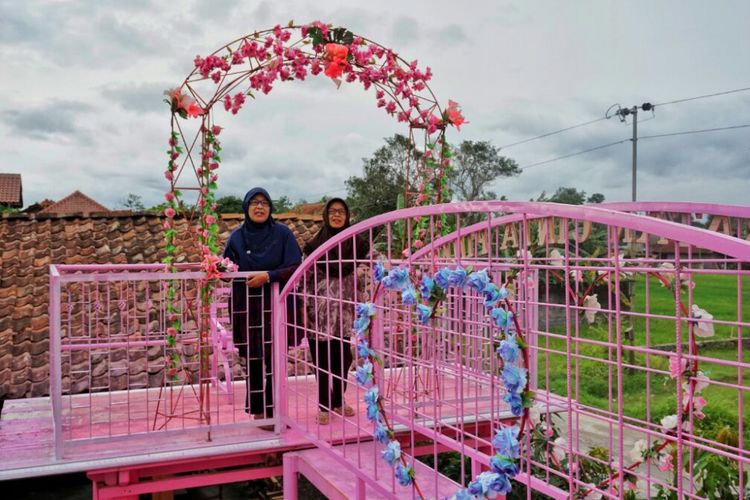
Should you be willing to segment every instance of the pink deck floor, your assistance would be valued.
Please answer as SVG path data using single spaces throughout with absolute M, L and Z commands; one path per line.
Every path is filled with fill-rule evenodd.
M 162 413 L 156 416 L 158 389 L 74 396 L 67 406 L 74 408 L 70 427 L 65 430 L 66 439 L 65 452 L 61 459 L 55 459 L 52 410 L 49 398 L 34 398 L 7 401 L 0 422 L 0 480 L 101 469 L 200 457 L 221 456 L 238 452 L 263 454 L 286 450 L 311 448 L 308 438 L 311 434 L 333 443 L 370 441 L 361 389 L 354 383 L 349 384 L 345 399 L 357 409 L 355 417 L 345 418 L 333 414 L 329 426 L 318 426 L 315 421 L 317 406 L 315 399 L 315 383 L 313 377 L 297 377 L 288 379 L 289 415 L 293 429 L 279 434 L 262 430 L 243 412 L 244 384 L 236 381 L 234 396 L 223 395 L 212 399 L 212 426 L 209 441 L 207 427 L 193 418 L 174 418 L 168 421 Z M 416 422 L 427 428 L 432 428 L 435 417 L 449 427 L 458 420 L 457 386 L 446 383 L 443 389 L 446 395 L 439 406 L 430 405 L 417 408 Z M 469 414 L 460 418 L 464 422 L 486 420 L 489 416 L 503 418 L 497 400 L 468 381 L 462 399 Z M 104 422 L 97 422 L 97 412 L 88 410 L 106 405 L 110 408 L 121 408 L 121 414 L 110 410 Z M 396 393 L 392 396 L 396 418 L 408 409 L 399 407 L 405 400 L 404 395 Z M 195 400 L 188 397 L 180 400 L 180 411 L 190 414 Z

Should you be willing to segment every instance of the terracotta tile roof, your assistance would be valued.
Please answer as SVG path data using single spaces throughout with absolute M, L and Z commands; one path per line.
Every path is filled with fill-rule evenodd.
M 81 192 L 77 190 L 76 191 L 57 202 L 50 205 L 38 212 L 40 214 L 73 214 L 77 213 L 86 214 L 105 212 L 110 212 L 107 208 Z
M 22 189 L 22 182 L 20 174 L 8 173 L 0 173 L 0 204 L 19 208 L 23 206 Z
M 164 257 L 163 215 L 147 213 L 133 214 L 129 211 L 117 211 L 85 217 L 81 215 L 27 214 L 3 214 L 0 218 L 0 398 L 36 397 L 48 394 L 49 385 L 48 292 L 50 263 L 71 264 L 141 263 L 157 263 Z M 321 217 L 292 214 L 280 214 L 275 217 L 290 226 L 301 246 L 319 229 Z M 132 369 L 140 373 L 131 373 L 131 379 L 158 381 L 161 373 L 152 373 L 153 364 L 144 356 Z M 231 232 L 242 220 L 242 214 L 221 216 L 219 240 L 222 247 Z M 186 260 L 198 262 L 198 251 L 190 237 L 184 234 L 184 240 L 177 243 L 186 251 Z M 76 390 L 88 390 L 90 381 L 87 376 L 70 382 Z M 178 228 L 186 228 L 185 219 L 177 219 Z M 99 384 L 95 376 L 92 384 Z

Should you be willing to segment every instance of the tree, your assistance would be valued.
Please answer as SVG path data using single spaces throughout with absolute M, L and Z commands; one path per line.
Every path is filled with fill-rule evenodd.
M 521 171 L 515 161 L 509 158 L 499 155 L 499 150 L 488 141 L 462 141 L 458 147 L 453 148 L 452 169 L 449 176 L 451 190 L 459 199 L 465 201 L 495 199 L 497 194 L 487 190 L 487 186 L 499 177 L 507 177 L 519 175 Z
M 126 199 L 120 202 L 123 207 L 135 211 L 143 211 L 145 208 L 141 196 L 131 193 L 129 193 Z
M 242 199 L 237 196 L 230 195 L 221 197 L 216 200 L 217 208 L 217 213 L 243 213 L 242 203 Z
M 588 197 L 586 201 L 587 203 L 591 203 L 596 204 L 603 203 L 605 199 L 605 196 L 601 193 L 594 193 Z
M 294 206 L 290 199 L 286 195 L 274 200 L 273 201 L 274 213 L 282 213 L 291 211 L 293 206 Z
M 559 187 L 551 197 L 547 198 L 546 196 L 546 192 L 542 192 L 536 201 L 561 203 L 575 205 L 582 205 L 586 199 L 585 191 L 579 191 L 573 187 Z
M 392 138 L 386 138 L 386 145 L 376 150 L 371 158 L 363 158 L 363 177 L 353 176 L 346 180 L 347 192 L 347 201 L 353 213 L 361 220 L 396 209 L 398 195 L 404 193 L 406 178 L 406 168 L 412 154 L 412 165 L 419 161 L 422 155 L 407 138 L 396 133 Z M 412 178 L 410 184 L 414 183 Z

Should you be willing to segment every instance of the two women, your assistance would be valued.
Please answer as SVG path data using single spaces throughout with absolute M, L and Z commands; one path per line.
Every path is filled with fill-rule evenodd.
M 248 375 L 246 411 L 258 419 L 273 417 L 271 310 L 270 283 L 278 281 L 283 286 L 301 262 L 300 250 L 293 234 L 285 225 L 275 223 L 271 215 L 273 208 L 268 192 L 261 188 L 252 188 L 243 200 L 244 223 L 231 234 L 223 255 L 237 264 L 240 271 L 256 271 L 247 279 L 234 280 L 232 298 L 232 320 L 234 341 L 247 364 Z M 357 276 L 355 259 L 365 259 L 370 248 L 366 239 L 352 238 L 337 245 L 320 258 L 317 266 L 309 271 L 306 286 L 309 297 L 306 307 L 307 331 L 320 332 L 308 340 L 318 382 L 319 424 L 328 424 L 331 411 L 351 417 L 355 412 L 343 400 L 347 384 L 347 375 L 353 361 L 352 346 L 350 341 L 356 301 L 364 299 L 365 276 Z M 335 197 L 326 204 L 323 214 L 323 227 L 304 248 L 308 256 L 326 241 L 350 226 L 350 212 L 344 200 Z M 297 310 L 294 303 L 286 305 L 288 311 Z

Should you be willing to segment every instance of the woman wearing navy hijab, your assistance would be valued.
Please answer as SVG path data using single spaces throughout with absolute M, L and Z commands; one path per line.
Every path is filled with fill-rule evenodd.
M 248 375 L 246 412 L 252 413 L 255 419 L 271 418 L 273 413 L 272 351 L 271 318 L 271 283 L 278 282 L 283 286 L 301 262 L 301 251 L 294 235 L 285 224 L 276 223 L 271 216 L 273 209 L 272 201 L 266 189 L 256 187 L 247 192 L 243 200 L 244 223 L 231 233 L 223 255 L 238 265 L 240 272 L 258 271 L 247 279 L 235 279 L 233 283 L 232 308 L 233 339 L 246 363 Z M 262 429 L 271 430 L 273 426 L 263 426 Z

